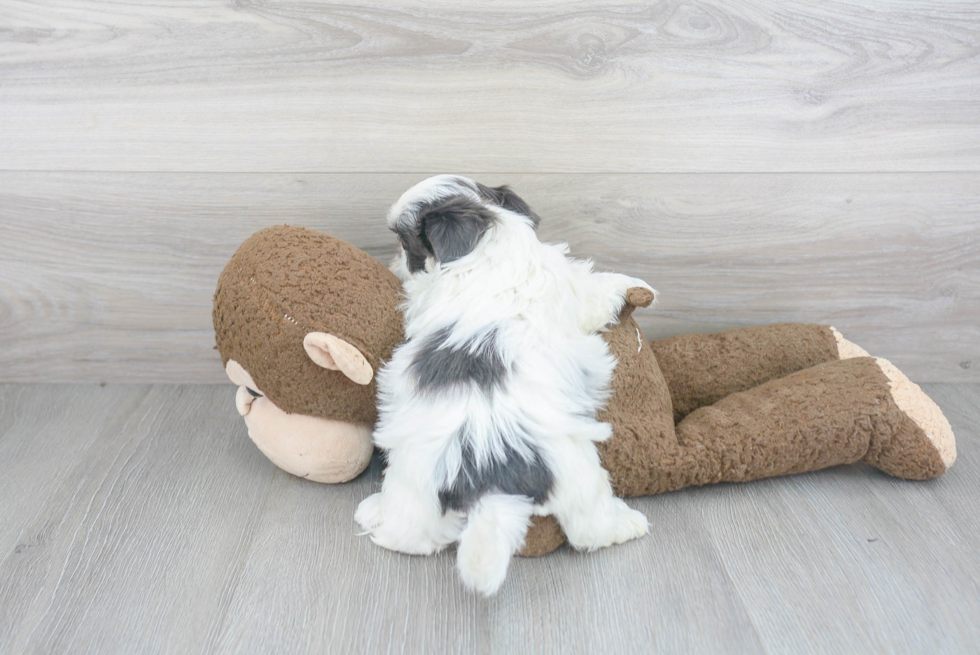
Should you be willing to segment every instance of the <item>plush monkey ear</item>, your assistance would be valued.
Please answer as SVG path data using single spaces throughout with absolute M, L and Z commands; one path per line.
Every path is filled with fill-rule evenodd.
M 443 263 L 455 261 L 471 252 L 483 234 L 489 227 L 495 218 L 491 211 L 477 202 L 465 197 L 456 197 L 427 211 L 421 218 L 423 236 L 436 258 Z
M 308 355 L 313 362 L 326 369 L 341 371 L 345 375 L 354 382 L 361 385 L 369 384 L 373 378 L 374 370 L 364 356 L 357 348 L 346 341 L 331 334 L 320 332 L 310 332 L 305 336 L 303 344 Z

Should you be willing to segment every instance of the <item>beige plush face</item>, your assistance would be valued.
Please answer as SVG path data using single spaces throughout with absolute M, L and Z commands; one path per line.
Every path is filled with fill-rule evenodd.
M 366 468 L 372 454 L 371 431 L 370 426 L 298 414 L 287 414 L 262 393 L 247 370 L 234 359 L 229 359 L 225 370 L 232 383 L 239 387 L 235 399 L 237 410 L 244 419 L 251 439 L 272 462 L 293 475 L 319 482 L 333 483 L 351 480 Z M 354 373 L 362 379 L 368 375 L 359 361 Z

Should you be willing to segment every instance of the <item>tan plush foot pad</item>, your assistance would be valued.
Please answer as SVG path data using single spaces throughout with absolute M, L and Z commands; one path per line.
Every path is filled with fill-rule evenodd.
M 844 338 L 842 334 L 835 328 L 831 326 L 830 329 L 836 339 L 839 359 L 846 359 L 858 357 L 866 357 L 870 354 L 859 346 Z
M 956 457 L 955 437 L 948 421 L 934 401 L 886 359 L 876 358 L 875 362 L 889 381 L 891 395 L 898 409 L 905 414 L 906 423 L 892 439 L 879 444 L 873 443 L 865 460 L 892 475 L 913 479 L 924 479 L 941 475 L 952 465 Z

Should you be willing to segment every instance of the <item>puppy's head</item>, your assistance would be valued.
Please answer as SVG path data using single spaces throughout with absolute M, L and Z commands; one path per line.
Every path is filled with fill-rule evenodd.
M 435 270 L 438 266 L 461 259 L 472 252 L 486 232 L 507 216 L 501 210 L 518 215 L 536 228 L 540 219 L 522 199 L 505 186 L 491 188 L 461 176 L 439 175 L 423 181 L 408 190 L 391 208 L 388 215 L 388 225 L 399 237 L 401 248 L 391 268 L 403 281 L 415 275 Z

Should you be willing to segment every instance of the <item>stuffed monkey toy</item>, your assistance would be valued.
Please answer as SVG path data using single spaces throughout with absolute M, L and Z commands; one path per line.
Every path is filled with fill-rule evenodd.
M 649 306 L 655 298 L 648 290 L 631 288 L 618 322 L 602 333 L 617 361 L 609 403 L 599 418 L 613 425 L 613 437 L 596 445 L 615 492 L 624 497 L 661 493 L 696 485 L 754 480 L 863 461 L 895 477 L 920 480 L 942 475 L 955 461 L 955 438 L 943 412 L 923 391 L 886 360 L 871 357 L 830 326 L 782 324 L 735 329 L 709 335 L 690 334 L 656 341 L 646 341 L 631 315 L 636 307 Z M 339 239 L 305 228 L 281 226 L 261 230 L 245 241 L 222 272 L 215 295 L 213 316 L 218 348 L 229 379 L 240 387 L 235 400 L 253 441 L 274 464 L 295 475 L 320 482 L 344 482 L 364 471 L 371 457 L 370 429 L 376 417 L 374 373 L 403 338 L 397 277 L 366 253 Z M 553 517 L 535 517 L 521 554 L 535 556 L 555 550 L 565 539 Z
M 397 308 L 401 286 L 396 277 L 366 253 L 341 240 L 309 229 L 281 226 L 261 230 L 244 242 L 221 273 L 214 298 L 213 316 L 217 345 L 228 377 L 237 386 L 236 407 L 244 419 L 251 439 L 272 462 L 289 473 L 318 482 L 335 483 L 353 479 L 366 468 L 372 455 L 371 430 L 376 418 L 374 373 L 403 338 L 401 315 Z

